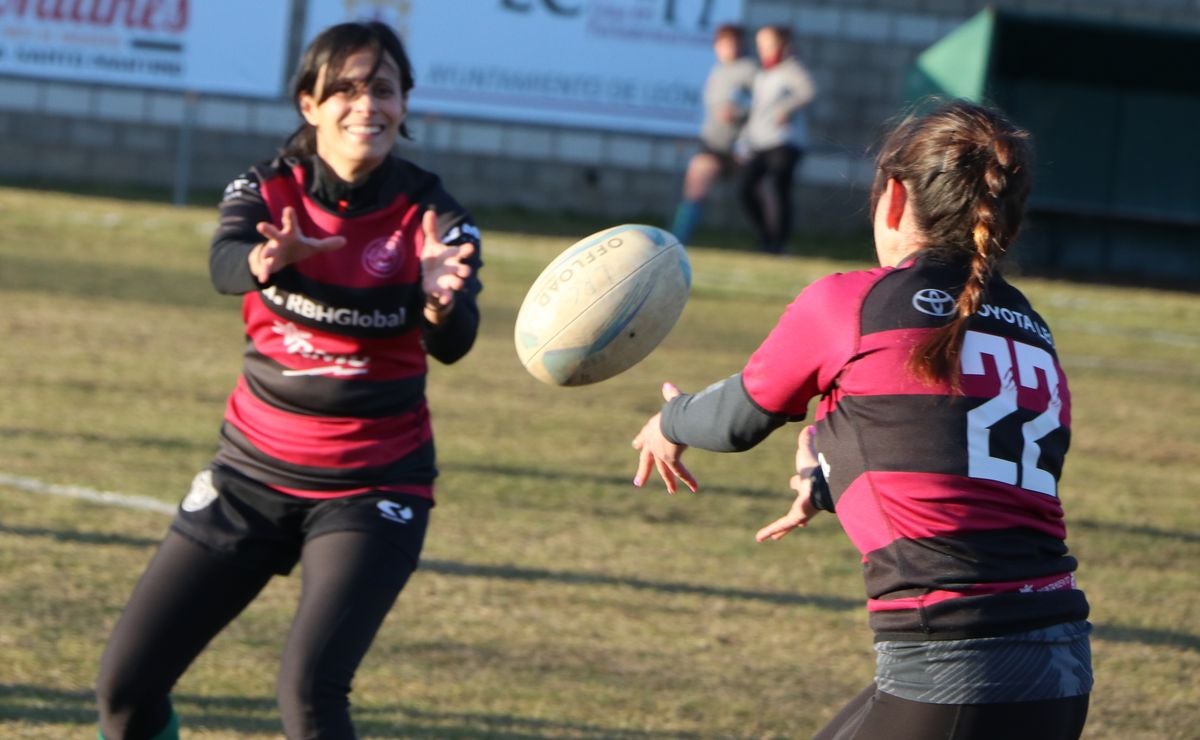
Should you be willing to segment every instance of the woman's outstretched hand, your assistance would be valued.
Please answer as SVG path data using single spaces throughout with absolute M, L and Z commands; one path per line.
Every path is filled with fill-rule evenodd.
M 681 458 L 688 446 L 672 442 L 665 437 L 661 430 L 661 411 L 649 419 L 632 442 L 633 448 L 639 452 L 638 466 L 633 482 L 635 486 L 641 487 L 646 482 L 652 466 L 657 468 L 658 473 L 665 483 L 668 493 L 674 495 L 678 489 L 678 481 L 682 480 L 693 493 L 697 491 L 698 484 L 695 478 L 683 464 Z M 679 388 L 668 382 L 663 384 L 662 391 L 664 399 L 669 401 L 680 394 Z
M 798 437 L 798 444 L 796 456 L 796 474 L 792 476 L 789 482 L 790 487 L 797 494 L 787 514 L 762 528 L 756 533 L 756 541 L 761 542 L 780 539 L 796 528 L 804 528 L 818 510 L 811 500 L 811 477 L 814 470 L 819 464 L 813 439 L 814 427 L 810 425 L 802 429 Z
M 454 246 L 443 244 L 437 234 L 436 213 L 432 207 L 423 213 L 422 222 L 424 240 L 421 255 L 422 285 L 426 298 L 424 311 L 426 319 L 435 325 L 452 309 L 456 292 L 462 288 L 470 277 L 473 269 L 467 261 L 475 252 L 475 245 L 469 242 Z
M 250 253 L 248 259 L 251 272 L 260 284 L 267 283 L 270 276 L 288 265 L 305 259 L 317 253 L 335 250 L 344 246 L 347 240 L 341 236 L 332 236 L 318 239 L 305 236 L 297 224 L 296 212 L 293 207 L 288 206 L 283 209 L 280 228 L 268 221 L 259 222 L 256 226 L 258 233 L 267 238 L 267 242 L 257 245 Z

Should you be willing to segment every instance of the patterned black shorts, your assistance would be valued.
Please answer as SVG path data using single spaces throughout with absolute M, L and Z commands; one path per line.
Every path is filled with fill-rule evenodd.
M 224 467 L 202 470 L 193 481 L 191 489 L 181 502 L 170 528 L 215 552 L 235 558 L 252 568 L 266 567 L 280 574 L 288 574 L 298 561 L 304 542 L 325 534 L 344 531 L 368 532 L 394 544 L 414 569 L 418 564 L 433 502 L 426 498 L 409 494 L 371 492 L 330 499 L 311 499 L 288 495 L 256 482 Z

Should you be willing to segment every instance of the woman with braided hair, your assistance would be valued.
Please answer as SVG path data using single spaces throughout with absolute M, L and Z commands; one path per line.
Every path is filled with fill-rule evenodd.
M 815 736 L 820 740 L 927 740 L 1060 740 L 1080 737 L 1092 684 L 1087 601 L 1075 582 L 1076 560 L 1068 554 L 1058 484 L 1070 436 L 1070 395 L 1050 330 L 1022 293 L 1002 278 L 997 265 L 1017 235 L 1031 183 L 1029 136 L 995 110 L 958 100 L 905 119 L 887 137 L 878 155 L 870 202 L 879 268 L 827 276 L 802 291 L 740 372 L 693 396 L 665 383 L 666 403 L 632 442 L 640 457 L 634 483 L 641 486 L 655 467 L 672 494 L 681 480 L 694 492 L 698 483 L 680 459 L 688 445 L 716 451 L 746 451 L 788 421 L 801 420 L 816 397 L 815 423 L 801 431 L 792 488 L 797 494 L 789 513 L 758 531 L 757 541 L 779 540 L 823 510 L 834 512 L 861 554 L 877 658 L 876 679 Z

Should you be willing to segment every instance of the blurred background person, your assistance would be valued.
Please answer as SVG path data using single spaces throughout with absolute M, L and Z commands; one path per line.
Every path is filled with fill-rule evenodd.
M 755 40 L 761 68 L 754 77 L 749 115 L 739 137 L 737 148 L 745 157 L 739 188 L 739 198 L 750 221 L 759 251 L 777 254 L 784 252 L 792 227 L 792 184 L 795 171 L 809 145 L 809 135 L 804 109 L 814 98 L 816 89 L 808 69 L 792 54 L 790 30 L 780 26 L 767 26 L 758 30 Z
M 735 24 L 723 24 L 715 31 L 713 45 L 716 61 L 707 78 L 703 93 L 704 115 L 699 136 L 699 150 L 690 158 L 685 176 L 681 201 L 676 210 L 670 230 L 683 244 L 687 245 L 701 218 L 703 205 L 714 183 L 718 178 L 731 176 L 736 166 L 733 148 L 749 110 L 751 85 L 757 68 L 755 62 L 744 54 L 744 30 Z
M 241 296 L 247 342 L 241 376 L 228 400 L 215 459 L 197 477 L 108 639 L 96 684 L 102 738 L 109 740 L 173 740 L 180 735 L 169 692 L 205 646 L 258 595 L 271 579 L 301 565 L 301 591 L 278 667 L 277 697 L 287 738 L 355 738 L 349 710 L 352 679 L 388 612 L 418 564 L 430 516 L 437 473 L 430 415 L 425 394 L 428 355 L 446 364 L 462 358 L 473 345 L 479 322 L 479 232 L 466 210 L 446 192 L 439 177 L 399 157 L 393 150 L 404 129 L 413 69 L 398 35 L 382 22 L 336 24 L 320 33 L 306 49 L 293 82 L 293 100 L 304 121 L 286 142 L 281 156 L 255 165 L 227 186 L 210 252 L 211 281 L 219 292 Z

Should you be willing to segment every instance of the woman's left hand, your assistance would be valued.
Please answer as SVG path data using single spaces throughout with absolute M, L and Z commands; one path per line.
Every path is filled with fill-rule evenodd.
M 456 292 L 462 288 L 470 277 L 473 269 L 467 261 L 475 252 L 475 245 L 469 242 L 454 246 L 443 244 L 437 234 L 436 213 L 433 208 L 427 208 L 422 218 L 424 241 L 421 253 L 422 285 L 426 299 L 424 314 L 429 323 L 438 324 L 453 308 Z
M 633 448 L 639 452 L 638 467 L 633 481 L 635 486 L 641 487 L 646 482 L 652 466 L 656 467 L 667 488 L 669 494 L 674 495 L 678 489 L 678 480 L 682 480 L 693 493 L 697 491 L 698 484 L 695 478 L 683 464 L 681 457 L 688 446 L 672 442 L 665 437 L 661 430 L 661 412 L 652 416 L 632 442 Z M 665 400 L 669 401 L 680 394 L 679 388 L 668 382 L 663 384 L 662 391 Z
M 819 510 L 811 501 L 812 473 L 819 463 L 813 438 L 815 428 L 811 425 L 801 430 L 798 439 L 796 458 L 796 474 L 792 476 L 789 482 L 790 487 L 797 494 L 787 514 L 759 530 L 756 535 L 756 542 L 780 539 L 796 528 L 803 528 Z

